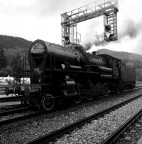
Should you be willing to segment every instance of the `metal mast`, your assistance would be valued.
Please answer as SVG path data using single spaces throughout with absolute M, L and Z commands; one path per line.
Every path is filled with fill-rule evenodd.
M 61 14 L 61 33 L 62 45 L 65 45 L 67 40 L 71 43 L 79 43 L 81 38 L 81 37 L 77 32 L 77 23 L 81 22 L 94 18 L 104 15 L 104 28 L 105 30 L 104 35 L 104 39 L 107 41 L 112 41 L 117 40 L 117 20 L 118 4 L 118 0 L 99 0 L 95 2 L 90 4 L 76 9 L 65 13 Z

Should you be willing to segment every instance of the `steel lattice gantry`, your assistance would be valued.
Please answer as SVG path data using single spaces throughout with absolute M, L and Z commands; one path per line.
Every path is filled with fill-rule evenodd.
M 68 12 L 61 14 L 61 33 L 62 45 L 65 45 L 65 38 L 68 36 L 70 42 L 73 43 L 78 43 L 80 42 L 80 38 L 77 32 L 77 23 L 81 22 L 94 18 L 104 15 L 104 29 L 106 25 L 110 25 L 111 26 L 111 30 L 108 32 L 105 31 L 104 36 L 104 38 L 106 41 L 117 40 L 117 20 L 118 4 L 118 0 L 100 0 L 85 6 L 84 6 Z M 109 36 L 111 36 L 111 40 L 109 40 Z M 113 39 L 112 37 L 113 35 Z

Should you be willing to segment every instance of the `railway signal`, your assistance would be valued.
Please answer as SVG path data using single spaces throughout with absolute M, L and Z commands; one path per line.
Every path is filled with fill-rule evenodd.
M 118 9 L 113 9 L 115 10 L 109 13 L 105 13 L 104 16 L 104 40 L 108 42 L 117 40 L 117 13 Z
M 111 26 L 109 25 L 107 25 L 105 26 L 104 39 L 108 42 L 116 40 L 116 39 L 114 35 L 115 34 L 111 34 Z
M 93 3 L 79 8 L 65 13 L 61 14 L 61 31 L 62 45 L 66 45 L 66 41 L 65 37 L 68 36 L 69 38 L 70 43 L 73 43 L 78 44 L 81 40 L 81 36 L 78 34 L 77 29 L 77 23 L 78 23 L 94 18 L 101 16 L 104 16 L 104 40 L 108 41 L 106 42 L 117 40 L 117 20 L 118 4 L 118 0 L 99 0 Z

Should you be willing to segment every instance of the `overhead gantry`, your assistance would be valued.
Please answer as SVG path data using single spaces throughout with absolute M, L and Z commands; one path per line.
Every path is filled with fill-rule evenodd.
M 76 9 L 65 13 L 61 14 L 61 33 L 62 45 L 64 45 L 68 43 L 79 43 L 81 39 L 81 35 L 77 32 L 77 23 L 78 23 L 94 18 L 101 16 L 104 16 L 104 40 L 106 40 L 108 42 L 117 40 L 117 20 L 118 4 L 118 0 L 99 0 L 95 2 L 90 4 Z

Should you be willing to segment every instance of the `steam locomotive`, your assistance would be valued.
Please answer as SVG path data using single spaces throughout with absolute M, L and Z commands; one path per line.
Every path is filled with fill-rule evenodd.
M 52 109 L 60 103 L 68 101 L 78 103 L 85 98 L 91 101 L 95 97 L 102 95 L 107 96 L 111 92 L 121 92 L 127 89 L 133 89 L 135 86 L 136 77 L 134 69 L 128 67 L 118 59 L 106 54 L 99 55 L 96 51 L 91 54 L 85 52 L 83 46 L 76 44 L 68 44 L 63 47 L 63 46 L 48 42 L 40 40 L 35 40 L 32 44 L 29 49 L 28 55 L 28 59 L 30 67 L 31 75 L 31 82 L 30 86 L 26 87 L 24 91 L 25 101 L 29 103 L 37 103 L 41 107 L 48 111 Z

